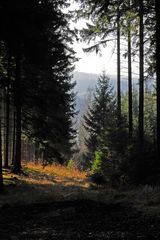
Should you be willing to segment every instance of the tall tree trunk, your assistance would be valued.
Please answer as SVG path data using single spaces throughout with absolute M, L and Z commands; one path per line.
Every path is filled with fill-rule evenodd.
M 155 1 L 156 13 L 156 75 L 157 93 L 157 156 L 158 164 L 160 167 L 160 22 L 159 18 L 160 4 L 159 0 L 157 0 Z
M 13 118 L 13 128 L 12 143 L 12 165 L 14 165 L 15 157 L 15 148 L 16 142 L 14 141 L 16 141 L 15 137 L 16 131 L 16 116 L 15 111 L 14 109 Z
M 0 121 L 0 193 L 3 192 L 3 179 L 2 166 L 2 147 L 1 134 L 1 119 Z
M 140 54 L 139 71 L 140 74 L 139 77 L 139 142 L 141 151 L 143 149 L 144 135 L 144 30 L 143 19 L 144 9 L 143 4 L 143 0 L 140 1 L 139 2 L 139 12 L 140 22 L 139 29 L 140 47 L 139 46 Z
M 117 13 L 117 106 L 118 118 L 120 122 L 121 120 L 121 76 L 120 65 L 121 67 L 120 60 L 121 60 L 120 57 L 120 13 L 119 8 L 118 6 Z
M 8 66 L 7 73 L 8 75 L 7 80 L 7 84 L 6 101 L 6 126 L 5 143 L 5 159 L 4 164 L 5 168 L 8 168 L 9 158 L 9 131 L 10 115 L 10 77 L 11 59 L 10 52 L 8 55 Z
M 39 145 L 36 141 L 35 144 L 35 159 L 34 157 L 35 161 L 35 164 L 38 164 L 39 154 Z
M 15 86 L 15 100 L 16 118 L 16 148 L 14 164 L 13 168 L 13 172 L 16 173 L 20 173 L 21 171 L 21 60 L 20 55 L 21 54 L 17 53 L 16 60 L 16 69 Z
M 129 122 L 129 136 L 132 137 L 133 129 L 133 115 L 132 104 L 133 106 L 132 101 L 132 72 L 131 55 L 131 23 L 129 18 L 128 23 L 128 106 Z M 129 1 L 129 9 L 130 7 L 130 0 Z
M 1 120 L 2 120 L 1 130 L 2 134 L 1 132 L 2 141 L 1 139 L 2 142 L 3 151 L 2 149 L 3 156 L 2 154 L 3 164 L 5 160 L 6 146 L 5 142 L 6 138 L 6 91 L 4 88 L 3 93 L 3 101 L 2 99 L 3 105 L 3 116 Z

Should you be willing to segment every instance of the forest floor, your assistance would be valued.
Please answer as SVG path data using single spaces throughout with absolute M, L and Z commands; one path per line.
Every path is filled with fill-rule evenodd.
M 97 240 L 104 239 L 122 239 L 126 240 L 145 239 L 160 239 L 160 187 L 142 186 L 138 188 L 123 189 L 115 190 L 108 187 L 102 187 L 94 185 L 89 181 L 84 172 L 80 172 L 59 166 L 42 168 L 41 166 L 29 164 L 24 166 L 24 175 L 13 175 L 7 170 L 4 171 L 5 186 L 5 191 L 3 195 L 0 195 L 0 240 L 43 240 L 62 239 L 60 240 L 93 239 Z

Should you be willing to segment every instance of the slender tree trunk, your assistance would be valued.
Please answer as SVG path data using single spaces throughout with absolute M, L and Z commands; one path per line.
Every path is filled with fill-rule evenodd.
M 16 117 L 16 148 L 14 164 L 13 168 L 13 172 L 18 173 L 22 172 L 21 171 L 21 85 L 20 87 L 21 81 L 21 60 L 19 52 L 16 57 L 16 69 L 15 86 L 15 99 Z
M 10 119 L 10 73 L 11 61 L 11 57 L 9 52 L 8 61 L 8 68 L 7 70 L 8 74 L 7 81 L 7 85 L 6 102 L 6 126 L 5 143 L 5 159 L 4 164 L 5 168 L 8 168 L 9 164 L 9 131 L 10 125 L 9 127 Z
M 156 75 L 157 93 L 157 156 L 158 164 L 160 167 L 160 22 L 159 18 L 160 4 L 159 0 L 157 0 L 155 1 L 156 13 L 156 73 L 157 77 Z
M 38 164 L 39 154 L 39 145 L 36 141 L 35 146 L 35 164 Z
M 30 141 L 28 139 L 27 148 L 27 161 L 30 162 L 31 160 L 30 146 Z
M 2 166 L 2 147 L 1 134 L 1 119 L 0 121 L 0 193 L 3 192 L 3 179 Z
M 133 131 L 133 115 L 132 104 L 133 106 L 132 101 L 132 72 L 131 55 L 131 29 L 130 31 L 131 27 L 131 23 L 129 18 L 128 23 L 128 105 L 129 121 L 129 136 L 132 137 Z M 130 6 L 130 0 L 129 1 L 129 8 Z
M 2 157 L 3 161 L 4 164 L 5 160 L 6 146 L 5 142 L 6 138 L 6 100 L 5 102 L 6 96 L 6 91 L 4 88 L 3 95 L 3 118 L 1 119 L 2 121 L 1 130 L 2 134 L 1 132 L 2 141 L 1 139 L 2 142 L 3 150 L 2 149 L 3 155 Z
M 16 115 L 14 110 L 13 117 L 13 128 L 12 143 L 12 165 L 14 165 L 15 157 L 15 149 L 16 141 L 15 143 L 16 139 L 15 141 L 16 127 Z
M 139 7 L 140 25 L 139 29 L 140 45 L 140 49 L 139 47 L 140 53 L 140 57 L 139 74 L 140 72 L 139 81 L 139 139 L 140 149 L 143 149 L 144 135 L 144 33 L 143 16 L 143 11 L 144 13 L 143 4 L 143 0 L 141 1 L 139 1 L 140 7 Z
M 0 140 L 1 144 L 0 147 L 1 149 L 0 154 L 0 158 L 2 158 L 1 163 L 2 161 L 2 166 L 3 164 L 4 157 L 3 159 L 4 145 L 3 138 L 4 134 L 3 136 L 4 130 L 4 114 L 3 116 L 4 112 L 4 90 L 2 89 L 0 89 L 0 135 L 1 139 Z M 3 129 L 2 127 L 3 125 Z
M 120 12 L 118 7 L 117 14 L 117 109 L 119 122 L 121 119 L 121 74 L 120 67 L 121 65 L 120 60 L 121 62 L 120 55 Z

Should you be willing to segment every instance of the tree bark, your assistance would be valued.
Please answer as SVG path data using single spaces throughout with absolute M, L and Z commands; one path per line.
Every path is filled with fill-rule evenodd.
M 3 192 L 3 188 L 4 188 L 3 184 L 3 180 L 2 165 L 2 148 L 1 133 L 1 120 L 0 123 L 0 193 Z
M 13 128 L 12 143 L 12 165 L 14 165 L 15 157 L 15 148 L 16 142 L 14 141 L 16 141 L 15 137 L 16 131 L 16 116 L 15 111 L 14 109 L 13 118 Z
M 13 172 L 16 173 L 20 173 L 21 171 L 21 84 L 21 60 L 20 55 L 21 54 L 17 53 L 16 60 L 16 69 L 15 86 L 15 100 L 16 118 L 16 147 L 14 164 L 13 168 Z
M 139 71 L 139 143 L 141 151 L 143 149 L 144 135 L 144 33 L 143 16 L 144 9 L 143 4 L 143 0 L 141 1 L 139 1 L 139 15 L 140 19 L 139 32 L 140 44 L 139 48 L 140 54 Z
M 160 2 L 157 0 L 155 1 L 156 15 L 156 76 L 156 81 L 157 89 L 156 87 L 157 93 L 157 156 L 158 164 L 160 167 L 160 28 L 159 30 L 160 24 L 159 16 Z
M 36 141 L 35 143 L 35 164 L 38 164 L 39 156 L 39 145 Z
M 129 122 L 129 136 L 132 137 L 133 131 L 133 115 L 132 104 L 133 106 L 132 101 L 132 72 L 131 55 L 131 32 L 130 27 L 131 29 L 131 23 L 129 18 L 128 23 L 128 106 Z M 130 6 L 130 0 L 129 1 L 129 8 Z
M 4 164 L 5 168 L 8 168 L 9 166 L 9 131 L 10 125 L 9 127 L 10 119 L 10 75 L 11 59 L 10 53 L 9 52 L 8 60 L 8 64 L 7 75 L 8 73 L 7 81 L 7 85 L 6 102 L 6 126 L 5 143 L 5 159 Z
M 117 14 L 117 109 L 119 122 L 121 119 L 121 75 L 120 66 L 121 66 L 120 59 L 121 61 L 120 56 L 120 12 L 118 7 Z

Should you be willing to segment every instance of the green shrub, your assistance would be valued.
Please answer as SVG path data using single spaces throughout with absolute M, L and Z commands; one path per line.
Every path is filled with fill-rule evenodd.
M 67 168 L 70 170 L 74 169 L 75 167 L 75 165 L 73 159 L 70 159 L 67 164 Z
M 103 153 L 99 150 L 98 149 L 95 153 L 95 158 L 92 165 L 91 170 L 91 175 L 90 173 L 91 180 L 97 184 L 102 184 L 106 183 L 106 180 L 103 167 Z
M 102 152 L 100 151 L 96 151 L 95 154 L 95 160 L 94 160 L 92 165 L 91 170 L 93 173 L 97 172 L 101 172 L 102 158 Z

